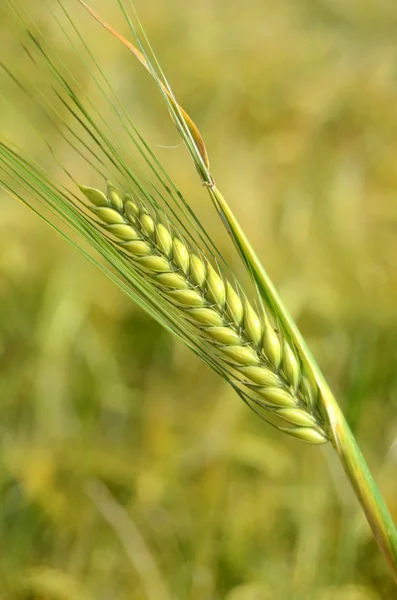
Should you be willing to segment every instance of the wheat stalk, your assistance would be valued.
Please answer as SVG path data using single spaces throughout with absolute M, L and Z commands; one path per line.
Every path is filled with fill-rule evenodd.
M 294 426 L 281 428 L 292 435 L 309 443 L 318 444 L 326 442 L 328 437 L 317 403 L 318 390 L 316 384 L 304 373 L 295 349 L 273 326 L 265 310 L 260 316 L 245 297 L 210 264 L 209 260 L 193 251 L 180 235 L 171 231 L 168 225 L 161 222 L 158 214 L 152 216 L 145 206 L 128 193 L 121 195 L 112 184 L 108 182 L 107 195 L 96 189 L 80 186 L 83 192 L 90 202 L 89 209 L 101 220 L 97 223 L 115 238 L 119 250 L 132 259 L 133 266 L 159 290 L 167 300 L 180 309 L 181 316 L 193 323 L 203 337 L 203 342 L 211 344 L 219 359 L 235 370 L 239 377 L 238 381 L 255 402 Z

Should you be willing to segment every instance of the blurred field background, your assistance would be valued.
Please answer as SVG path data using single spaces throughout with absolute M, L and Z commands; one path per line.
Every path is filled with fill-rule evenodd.
M 0 600 L 269 600 L 392 600 L 396 590 L 356 501 L 330 448 L 309 447 L 275 432 L 246 408 L 229 386 L 134 305 L 100 273 L 34 215 L 0 191 L 0 506 Z M 189 0 L 135 0 L 137 10 L 179 100 L 197 122 L 205 138 L 219 187 L 230 201 L 334 389 L 396 521 L 397 513 L 397 6 L 393 0 Z M 72 1 L 65 3 L 99 57 L 125 105 L 237 271 L 242 271 L 147 73 Z M 21 144 L 29 138 L 19 113 L 24 104 L 14 84 L 1 74 L 1 94 L 17 105 L 1 105 L 0 130 Z M 92 0 L 92 6 L 126 35 L 127 30 L 115 0 Z M 0 50 L 9 61 L 7 6 L 0 7 Z M 47 25 L 46 0 L 34 0 L 30 6 L 44 29 Z M 57 146 L 57 132 L 43 121 L 39 124 L 53 144 Z M 83 183 L 100 185 L 76 163 L 76 171 Z M 40 162 L 42 149 L 28 149 Z

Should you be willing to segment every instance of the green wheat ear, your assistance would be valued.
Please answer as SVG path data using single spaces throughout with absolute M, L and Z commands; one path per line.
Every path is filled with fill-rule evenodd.
M 177 308 L 181 321 L 188 321 L 194 325 L 203 343 L 207 344 L 217 360 L 230 367 L 234 374 L 233 381 L 255 403 L 291 425 L 279 428 L 293 436 L 313 444 L 321 444 L 328 440 L 325 423 L 318 409 L 318 386 L 304 372 L 296 351 L 286 337 L 275 331 L 271 321 L 275 319 L 264 310 L 260 315 L 234 286 L 221 275 L 202 254 L 196 254 L 182 238 L 162 223 L 158 214 L 151 214 L 145 206 L 130 194 L 122 195 L 108 182 L 107 195 L 96 189 L 79 186 L 90 203 L 89 208 L 98 219 L 97 224 L 121 252 L 130 259 L 131 268 L 136 270 L 137 274 L 158 290 L 171 305 Z

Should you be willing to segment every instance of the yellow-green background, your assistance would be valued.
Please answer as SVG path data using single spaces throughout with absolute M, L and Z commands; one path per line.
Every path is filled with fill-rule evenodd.
M 0 192 L 0 600 L 221 600 L 392 600 L 396 589 L 331 448 L 309 447 L 275 432 L 245 407 L 226 384 L 125 297 L 106 278 L 22 205 Z M 390 0 L 136 0 L 137 9 L 179 101 L 195 119 L 206 140 L 217 182 L 241 221 L 335 391 L 396 521 L 397 511 L 397 4 Z M 126 51 L 89 20 L 73 0 L 64 3 L 94 47 L 128 109 L 238 273 L 238 262 L 148 76 Z M 13 104 L 14 94 L 21 103 L 1 106 L 0 131 L 19 142 L 28 137 L 20 94 L 2 73 L 1 92 Z M 17 69 L 22 56 L 12 56 L 5 33 L 11 22 L 6 7 L 0 8 L 1 58 Z M 126 34 L 127 29 L 114 0 L 93 0 L 92 5 Z M 44 30 L 48 25 L 47 1 L 28 2 Z M 44 119 L 39 126 L 55 146 L 59 140 Z M 70 161 L 82 180 L 85 166 Z M 40 161 L 40 150 L 29 148 Z M 87 183 L 96 183 L 87 171 Z

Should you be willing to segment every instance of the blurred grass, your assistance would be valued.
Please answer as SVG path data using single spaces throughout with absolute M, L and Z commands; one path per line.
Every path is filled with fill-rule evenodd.
M 32 214 L 3 193 L 0 227 L 0 434 L 0 599 L 119 599 L 260 600 L 270 598 L 375 600 L 396 598 L 393 585 L 361 513 L 330 450 L 306 447 L 271 430 L 246 408 L 227 385 L 144 314 Z M 191 113 L 205 137 L 217 181 L 243 223 L 338 396 L 392 512 L 397 520 L 397 280 L 396 225 L 397 87 L 396 4 L 390 0 L 285 0 L 277 4 L 266 0 L 136 1 L 137 9 L 181 104 Z M 70 2 L 71 13 L 86 24 L 87 39 L 95 46 L 119 93 L 143 131 L 232 263 L 236 261 L 182 148 L 161 148 L 179 143 L 152 83 L 126 53 Z M 20 142 L 27 136 L 19 120 L 6 106 L 0 114 L 1 129 Z M 122 30 L 124 26 L 114 3 L 98 0 L 91 5 Z M 1 51 L 8 52 L 6 10 L 0 8 Z M 31 6 L 46 28 L 45 0 L 36 0 Z M 17 92 L 2 74 L 2 89 L 6 97 Z M 57 134 L 43 121 L 53 144 Z M 89 176 L 76 164 L 81 180 Z

